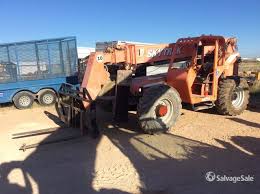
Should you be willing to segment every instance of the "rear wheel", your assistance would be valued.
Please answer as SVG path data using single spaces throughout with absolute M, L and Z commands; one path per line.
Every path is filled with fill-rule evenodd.
M 34 101 L 34 98 L 32 93 L 25 91 L 23 91 L 18 93 L 13 97 L 13 101 L 16 108 L 21 109 L 26 109 L 31 107 Z
M 174 125 L 180 115 L 181 108 L 182 106 L 180 97 L 177 91 L 169 86 L 165 85 L 159 85 L 161 86 L 156 86 L 145 89 L 143 95 L 140 99 L 137 108 L 137 112 L 140 125 L 143 130 L 147 133 L 152 134 L 159 131 L 166 131 Z
M 220 114 L 229 115 L 233 116 L 241 114 L 247 107 L 249 99 L 249 87 L 245 79 L 240 79 L 240 81 L 238 85 L 234 79 L 226 79 L 221 81 L 220 80 L 218 92 L 218 97 L 216 102 L 216 106 L 217 110 Z
M 56 93 L 52 90 L 43 90 L 39 92 L 38 95 L 38 99 L 39 103 L 43 106 L 48 106 L 53 105 L 56 101 Z

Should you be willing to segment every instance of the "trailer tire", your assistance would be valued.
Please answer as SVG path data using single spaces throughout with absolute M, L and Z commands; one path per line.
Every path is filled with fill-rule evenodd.
M 137 108 L 137 113 L 140 126 L 144 132 L 149 134 L 153 134 L 157 132 L 166 132 L 169 128 L 173 127 L 179 117 L 181 113 L 182 104 L 181 103 L 181 99 L 178 92 L 173 88 L 169 86 L 165 85 L 157 85 L 159 86 L 154 86 L 144 90 L 143 96 L 139 100 Z
M 217 110 L 220 114 L 233 116 L 241 114 L 247 107 L 249 100 L 249 87 L 246 80 L 242 79 L 233 79 L 229 78 L 227 79 L 221 80 L 219 83 L 218 91 L 218 95 L 216 103 L 216 108 Z
M 19 109 L 26 109 L 31 107 L 34 101 L 34 97 L 33 94 L 27 91 L 20 91 L 22 92 L 18 92 L 13 98 L 13 102 L 16 108 Z
M 45 106 L 49 106 L 55 104 L 57 98 L 56 94 L 53 90 L 49 89 L 45 89 L 38 92 L 38 103 L 39 101 L 40 105 Z

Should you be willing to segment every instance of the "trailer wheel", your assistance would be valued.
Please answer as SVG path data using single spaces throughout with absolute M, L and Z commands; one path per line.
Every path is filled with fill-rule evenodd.
M 180 115 L 181 110 L 182 106 L 180 97 L 178 92 L 173 88 L 169 86 L 165 85 L 161 85 L 157 86 L 154 86 L 144 90 L 143 96 L 140 98 L 139 103 L 137 107 L 137 113 L 139 121 L 141 127 L 144 131 L 146 133 L 152 134 L 160 131 L 165 132 L 175 124 Z
M 39 91 L 38 96 L 38 102 L 43 106 L 48 106 L 53 105 L 56 101 L 56 94 L 53 90 L 47 89 Z
M 249 87 L 245 79 L 240 79 L 240 82 L 238 83 L 233 79 L 226 79 L 221 81 L 220 80 L 218 91 L 218 97 L 216 103 L 216 107 L 217 111 L 221 114 L 234 116 L 237 115 L 241 114 L 247 107 L 249 99 Z
M 18 93 L 13 97 L 13 101 L 16 108 L 21 109 L 26 109 L 31 107 L 34 101 L 34 97 L 32 93 L 26 91 L 22 91 Z

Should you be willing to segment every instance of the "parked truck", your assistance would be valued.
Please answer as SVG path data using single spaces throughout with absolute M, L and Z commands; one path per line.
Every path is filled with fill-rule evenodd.
M 13 102 L 18 109 L 23 109 L 31 107 L 34 101 L 37 100 L 43 106 L 54 104 L 56 100 L 56 94 L 62 83 L 77 84 L 78 80 L 77 75 L 77 65 L 78 61 L 76 39 L 75 37 L 67 37 L 63 38 L 49 39 L 41 40 L 0 44 L 0 103 Z

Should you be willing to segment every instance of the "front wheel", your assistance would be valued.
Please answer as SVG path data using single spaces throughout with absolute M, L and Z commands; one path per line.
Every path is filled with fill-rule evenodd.
M 221 81 L 220 80 L 218 91 L 218 97 L 216 102 L 216 106 L 217 110 L 220 114 L 229 115 L 233 116 L 241 114 L 247 107 L 249 99 L 249 87 L 245 79 L 240 79 L 240 83 L 239 81 L 238 85 L 234 79 L 226 79 Z
M 175 124 L 180 115 L 181 110 L 182 106 L 180 97 L 178 92 L 173 88 L 167 85 L 160 85 L 158 86 L 154 86 L 144 90 L 143 96 L 140 98 L 139 103 L 137 107 L 137 113 L 140 125 L 144 132 L 151 134 L 161 131 L 165 132 Z

